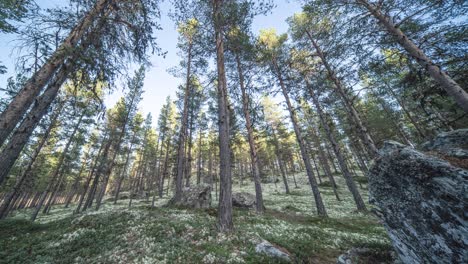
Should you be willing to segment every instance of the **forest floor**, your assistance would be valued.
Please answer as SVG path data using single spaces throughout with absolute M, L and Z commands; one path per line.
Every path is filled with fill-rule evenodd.
M 335 263 L 338 256 L 351 248 L 360 247 L 369 248 L 375 251 L 375 256 L 358 263 L 384 263 L 388 260 L 389 240 L 383 227 L 373 215 L 357 213 L 352 199 L 342 179 L 337 178 L 342 201 L 338 202 L 335 198 L 331 187 L 325 182 L 320 188 L 330 218 L 324 219 L 316 216 L 311 191 L 304 174 L 297 174 L 298 188 L 294 188 L 294 182 L 290 182 L 292 193 L 288 195 L 284 194 L 283 184 L 269 183 L 263 185 L 265 205 L 267 209 L 265 216 L 258 216 L 253 211 L 238 209 L 234 209 L 234 219 L 235 231 L 230 234 L 219 234 L 216 229 L 216 200 L 212 209 L 200 210 L 192 210 L 164 207 L 168 199 L 158 199 L 157 208 L 151 209 L 151 201 L 135 200 L 132 208 L 128 209 L 128 200 L 120 200 L 117 205 L 107 201 L 99 211 L 92 210 L 79 215 L 72 216 L 73 206 L 67 209 L 60 205 L 54 207 L 48 215 L 41 215 L 34 224 L 28 220 L 30 210 L 17 211 L 12 217 L 0 222 L 0 263 L 281 263 L 279 259 L 273 259 L 255 252 L 255 246 L 264 239 L 290 252 L 295 263 Z M 237 184 L 233 186 L 234 192 L 243 191 L 254 193 L 253 183 L 241 187 Z M 366 185 L 363 184 L 364 189 L 360 189 L 364 199 L 368 200 Z M 381 258 L 372 260 L 376 255 Z M 360 177 L 360 181 L 364 182 L 364 177 Z

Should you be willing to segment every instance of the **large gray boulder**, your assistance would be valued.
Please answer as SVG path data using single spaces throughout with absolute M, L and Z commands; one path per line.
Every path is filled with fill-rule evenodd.
M 442 156 L 450 162 L 456 166 L 460 166 L 468 170 L 468 162 L 466 162 L 468 159 L 468 129 L 461 129 L 453 131 L 441 133 L 432 140 L 423 144 L 422 146 L 422 150 L 436 153 L 440 156 Z
M 211 204 L 211 186 L 203 184 L 201 185 L 197 185 L 184 188 L 183 191 L 181 200 L 177 202 L 171 201 L 168 204 L 173 205 L 180 206 L 190 208 L 210 208 Z
M 468 263 L 468 235 L 467 214 L 468 196 L 467 192 L 468 170 L 453 165 L 438 155 L 424 153 L 392 141 L 386 142 L 369 173 L 369 182 L 370 202 L 377 207 L 376 212 L 383 222 L 395 249 L 403 263 Z M 440 149 L 451 149 L 438 141 L 434 141 L 440 143 L 429 143 L 424 147 L 429 150 L 439 152 Z M 451 147 L 458 147 L 454 143 Z M 445 140 L 450 143 L 454 140 Z
M 253 195 L 249 193 L 245 192 L 241 192 L 237 193 L 233 193 L 232 196 L 232 202 L 233 206 L 241 208 L 254 208 L 256 204 L 256 197 Z

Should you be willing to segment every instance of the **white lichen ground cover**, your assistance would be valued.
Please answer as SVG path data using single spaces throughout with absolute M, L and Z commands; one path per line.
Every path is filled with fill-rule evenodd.
M 29 210 L 19 212 L 9 219 L 0 222 L 0 263 L 262 263 L 279 261 L 255 253 L 255 245 L 264 239 L 285 249 L 299 262 L 312 263 L 334 263 L 338 255 L 352 247 L 368 247 L 383 251 L 389 247 L 389 242 L 384 230 L 374 217 L 368 214 L 358 214 L 342 179 L 338 180 L 343 201 L 337 202 L 330 187 L 321 187 L 321 191 L 330 219 L 324 219 L 316 216 L 310 188 L 304 175 L 296 175 L 300 189 L 295 189 L 291 178 L 290 187 L 293 194 L 285 195 L 281 181 L 277 185 L 277 190 L 274 183 L 263 184 L 264 197 L 267 213 L 262 217 L 249 210 L 235 210 L 234 215 L 235 232 L 228 234 L 219 234 L 216 230 L 216 198 L 213 202 L 213 209 L 203 210 L 192 210 L 163 207 L 167 202 L 167 198 L 157 200 L 157 208 L 150 208 L 151 202 L 140 200 L 134 201 L 132 208 L 128 209 L 128 200 L 121 200 L 116 206 L 111 202 L 105 203 L 99 211 L 90 210 L 80 215 L 72 215 L 73 207 L 66 209 L 61 206 L 54 207 L 49 215 L 41 215 L 36 223 L 28 222 Z M 254 193 L 253 183 L 246 183 L 241 188 L 237 182 L 233 188 L 234 192 L 243 191 Z M 367 200 L 367 190 L 361 189 L 364 199 Z

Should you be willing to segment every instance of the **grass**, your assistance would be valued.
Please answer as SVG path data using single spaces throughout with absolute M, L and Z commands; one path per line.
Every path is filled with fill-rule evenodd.
M 324 202 L 328 210 L 329 218 L 318 217 L 315 212 L 310 188 L 304 175 L 297 175 L 298 183 L 302 188 L 292 190 L 290 195 L 285 195 L 280 183 L 277 190 L 273 183 L 263 185 L 266 213 L 261 217 L 250 210 L 235 209 L 234 214 L 235 231 L 229 234 L 219 234 L 216 229 L 216 200 L 213 208 L 204 210 L 192 210 L 163 207 L 168 198 L 158 200 L 157 207 L 153 209 L 144 201 L 135 201 L 135 206 L 128 210 L 126 200 L 121 201 L 116 205 L 108 202 L 97 212 L 92 210 L 77 216 L 72 216 L 73 207 L 67 210 L 61 206 L 54 207 L 49 215 L 41 215 L 34 224 L 28 220 L 29 210 L 18 211 L 14 216 L 0 222 L 0 263 L 282 263 L 279 260 L 255 253 L 255 247 L 261 240 L 266 240 L 290 252 L 295 262 L 302 263 L 335 263 L 338 256 L 353 247 L 364 247 L 373 249 L 377 252 L 386 252 L 390 247 L 389 241 L 383 228 L 372 215 L 357 213 L 350 195 L 344 187 L 342 180 L 338 179 L 339 190 L 343 201 L 339 202 L 334 198 L 333 191 L 328 186 L 320 187 Z M 234 190 L 254 193 L 253 184 L 245 185 L 241 187 L 236 184 Z M 361 190 L 363 198 L 367 200 L 366 190 Z

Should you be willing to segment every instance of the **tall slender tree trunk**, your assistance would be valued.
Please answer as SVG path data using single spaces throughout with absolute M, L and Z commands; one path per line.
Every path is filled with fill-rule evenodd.
M 398 43 L 426 70 L 429 74 L 455 101 L 467 114 L 468 112 L 468 93 L 445 72 L 426 55 L 423 50 L 418 47 L 400 28 L 395 25 L 392 18 L 382 13 L 379 7 L 378 7 L 366 0 L 356 0 L 357 3 L 365 7 L 379 22 L 382 27 L 397 39 Z
M 60 156 L 57 164 L 56 167 L 53 172 L 48 185 L 42 196 L 31 217 L 31 221 L 35 221 L 36 218 L 38 214 L 48 195 L 52 189 L 57 178 L 61 172 L 62 170 L 62 166 L 65 161 L 66 156 L 71 145 L 74 139 L 75 135 L 78 130 L 83 118 L 85 114 L 85 113 L 84 109 L 83 112 L 80 117 L 74 128 L 74 129 L 69 138 L 67 143 L 64 148 Z
M 52 78 L 55 72 L 61 67 L 63 67 L 65 60 L 71 56 L 76 56 L 76 53 L 71 52 L 83 37 L 92 25 L 98 15 L 106 9 L 111 0 L 98 0 L 93 7 L 70 32 L 67 37 L 42 67 L 36 71 L 33 75 L 24 85 L 7 107 L 0 115 L 0 146 L 2 145 L 23 117 L 43 88 Z M 0 176 L 0 184 L 2 180 Z
M 198 149 L 197 168 L 197 185 L 199 185 L 201 181 L 202 175 L 202 154 L 203 140 L 203 136 L 202 127 L 200 126 L 199 136 Z
M 223 2 L 223 0 L 213 0 L 213 19 L 215 31 L 217 72 L 218 76 L 217 92 L 218 100 L 218 118 L 219 132 L 220 184 L 220 190 L 218 212 L 218 229 L 222 232 L 228 232 L 233 230 L 232 211 L 232 187 L 231 164 L 230 131 L 228 102 L 227 87 L 227 83 L 225 69 L 224 49 L 223 14 L 221 13 Z
M 7 210 L 14 197 L 19 193 L 20 189 L 27 178 L 31 177 L 31 173 L 34 164 L 42 149 L 49 139 L 50 133 L 55 126 L 57 121 L 65 102 L 61 102 L 56 108 L 51 116 L 51 120 L 49 125 L 44 132 L 35 150 L 31 156 L 31 159 L 26 168 L 22 173 L 18 180 L 15 184 L 12 191 L 3 199 L 3 203 L 0 209 L 0 219 L 4 218 L 7 214 Z
M 184 100 L 183 109 L 182 122 L 180 131 L 179 136 L 177 160 L 178 160 L 177 165 L 176 183 L 175 194 L 173 200 L 174 202 L 178 202 L 182 199 L 184 171 L 185 169 L 184 163 L 185 161 L 185 148 L 187 136 L 189 108 L 190 89 L 191 71 L 192 50 L 193 46 L 191 42 L 189 42 L 188 53 L 188 59 L 186 77 L 186 82 L 184 94 Z
M 193 129 L 193 118 L 191 115 L 190 120 L 190 125 L 188 138 L 187 151 L 187 156 L 185 166 L 185 177 L 186 181 L 185 186 L 188 187 L 190 186 L 190 182 L 192 169 L 192 155 L 193 141 L 192 137 Z
M 327 59 L 325 55 L 318 44 L 312 36 L 312 34 L 306 29 L 306 34 L 311 42 L 324 66 L 327 70 L 329 79 L 334 83 L 335 90 L 340 96 L 347 110 L 351 122 L 355 124 L 358 130 L 358 134 L 362 139 L 366 146 L 369 153 L 373 156 L 378 155 L 378 150 L 374 142 L 369 133 L 367 128 L 362 121 L 358 113 L 346 92 L 345 88 L 332 68 Z
M 360 211 L 366 211 L 366 207 L 362 198 L 354 182 L 350 173 L 344 157 L 341 151 L 337 141 L 331 128 L 326 119 L 321 105 L 319 101 L 318 97 L 315 92 L 306 79 L 306 84 L 313 101 L 316 108 L 323 127 L 330 142 L 340 165 L 342 173 L 348 188 L 352 194 L 357 208 Z
M 54 99 L 55 99 L 61 86 L 65 81 L 71 68 L 65 65 L 59 70 L 59 71 L 42 95 L 36 100 L 33 107 L 17 129 L 0 155 L 0 178 L 0 184 L 5 180 L 19 155 L 29 139 L 40 120 L 47 112 Z
M 168 167 L 170 147 L 170 136 L 168 136 L 168 138 L 165 145 L 166 145 L 166 150 L 163 167 L 162 176 L 161 178 L 160 176 L 160 182 L 159 187 L 160 185 L 159 192 L 159 197 L 162 198 L 164 189 L 164 182 L 166 177 L 168 173 Z M 169 186 L 168 187 L 169 189 Z
M 314 174 L 312 166 L 310 162 L 310 157 L 303 137 L 299 127 L 296 113 L 292 105 L 285 85 L 283 79 L 281 72 L 275 61 L 273 59 L 273 63 L 276 73 L 277 77 L 279 81 L 282 92 L 285 99 L 290 116 L 301 153 L 302 158 L 305 166 L 308 178 L 313 194 L 318 215 L 326 217 L 327 213 L 321 197 L 321 195 Z
M 83 191 L 79 199 L 78 204 L 74 211 L 74 214 L 76 214 L 80 212 L 80 211 L 89 188 L 95 171 L 100 159 L 102 151 L 104 148 L 106 140 L 107 134 L 107 129 L 104 135 L 103 139 L 96 156 L 92 155 L 90 156 L 95 158 L 94 159 L 90 168 L 87 179 L 84 186 Z M 89 196 L 91 194 L 88 194 L 88 198 Z
M 253 177 L 255 186 L 256 198 L 256 212 L 260 214 L 264 213 L 264 205 L 262 193 L 259 164 L 257 154 L 257 148 L 256 150 L 254 135 L 252 123 L 250 115 L 249 102 L 249 98 L 247 94 L 242 66 L 239 54 L 235 54 L 236 63 L 240 86 L 242 94 L 242 107 L 245 120 L 250 151 L 251 165 L 253 169 Z
M 275 129 L 274 127 L 271 127 L 273 138 L 273 143 L 275 148 L 275 152 L 280 169 L 286 194 L 289 194 L 290 192 L 288 183 L 286 175 L 286 170 L 283 162 L 283 158 L 281 154 L 280 146 L 279 145 L 279 141 L 276 134 Z
M 114 204 L 117 204 L 118 199 L 121 188 L 121 186 L 126 174 L 127 168 L 130 158 L 130 156 L 133 150 L 133 147 L 136 136 L 136 133 L 134 133 L 132 137 L 128 151 L 126 157 L 124 165 L 122 169 L 121 176 L 120 176 L 118 181 L 115 195 L 114 200 Z

